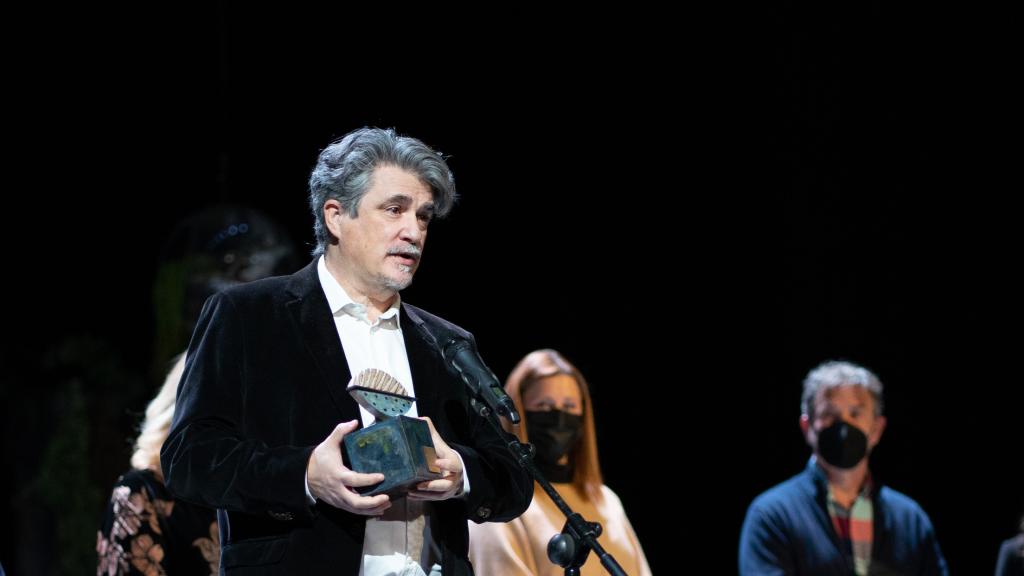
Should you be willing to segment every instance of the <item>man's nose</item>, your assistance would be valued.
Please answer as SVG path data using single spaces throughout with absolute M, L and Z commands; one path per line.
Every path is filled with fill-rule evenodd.
M 411 214 L 403 219 L 403 225 L 400 232 L 400 238 L 404 241 L 419 246 L 422 240 L 424 232 L 421 228 L 419 220 L 415 214 Z

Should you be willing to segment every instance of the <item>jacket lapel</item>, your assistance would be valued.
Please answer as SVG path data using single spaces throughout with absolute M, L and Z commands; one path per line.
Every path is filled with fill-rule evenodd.
M 288 291 L 293 298 L 285 303 L 295 327 L 300 333 L 306 349 L 343 421 L 359 419 L 358 406 L 346 391 L 346 387 L 351 378 L 344 352 L 326 297 L 320 285 L 317 270 L 317 258 L 312 263 L 292 276 Z
M 435 420 L 438 407 L 438 392 L 436 368 L 443 362 L 433 336 L 419 316 L 404 304 L 401 307 L 401 324 L 405 346 L 416 394 L 417 412 L 420 416 L 430 416 Z

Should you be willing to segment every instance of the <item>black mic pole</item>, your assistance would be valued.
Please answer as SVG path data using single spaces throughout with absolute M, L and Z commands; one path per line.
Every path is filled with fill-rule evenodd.
M 450 337 L 441 348 L 443 358 L 456 369 L 473 395 L 470 400 L 471 408 L 488 421 L 491 426 L 505 442 L 507 447 L 521 467 L 527 470 L 565 516 L 567 520 L 561 533 L 552 537 L 548 544 L 548 557 L 554 563 L 565 568 L 566 576 L 580 576 L 580 570 L 591 550 L 595 552 L 606 570 L 614 576 L 628 576 L 613 557 L 597 541 L 602 529 L 599 523 L 586 521 L 581 515 L 573 511 L 556 490 L 537 468 L 533 461 L 533 446 L 520 442 L 516 436 L 505 431 L 498 416 L 506 417 L 514 424 L 520 421 L 511 398 L 507 395 L 492 372 L 483 363 L 470 341 L 460 337 Z

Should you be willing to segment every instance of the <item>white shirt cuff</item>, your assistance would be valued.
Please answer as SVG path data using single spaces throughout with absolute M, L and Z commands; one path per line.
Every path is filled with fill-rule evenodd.
M 316 504 L 316 500 L 311 493 L 308 483 L 308 471 L 304 476 L 305 492 L 308 504 L 312 506 Z
M 460 462 L 460 466 L 463 471 L 463 483 L 462 492 L 458 495 L 461 497 L 467 495 L 470 491 L 470 484 L 468 476 L 463 459 L 461 455 L 458 451 L 453 449 L 452 451 L 456 453 L 459 458 Z

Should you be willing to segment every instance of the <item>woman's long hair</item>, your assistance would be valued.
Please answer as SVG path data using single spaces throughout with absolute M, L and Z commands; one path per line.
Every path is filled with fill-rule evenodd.
M 148 405 L 145 412 L 145 418 L 140 427 L 140 433 L 135 443 L 134 452 L 131 458 L 131 464 L 133 468 L 141 470 L 149 469 L 155 472 L 157 476 L 162 478 L 162 474 L 160 462 L 160 449 L 168 435 L 173 417 L 177 390 L 183 371 L 185 363 L 185 355 L 181 354 L 175 360 L 158 394 Z
M 542 349 L 530 353 L 523 358 L 512 371 L 505 385 L 505 390 L 513 400 L 518 411 L 526 418 L 522 398 L 531 385 L 543 378 L 560 374 L 570 375 L 578 384 L 583 402 L 583 430 L 572 451 L 574 459 L 574 473 L 572 482 L 580 492 L 593 501 L 601 502 L 603 482 L 600 469 L 596 439 L 594 412 L 588 384 L 578 369 L 558 352 L 551 349 Z M 513 428 L 505 421 L 505 429 L 516 434 L 522 442 L 527 442 L 528 438 L 525 424 L 518 425 Z

